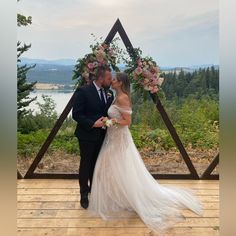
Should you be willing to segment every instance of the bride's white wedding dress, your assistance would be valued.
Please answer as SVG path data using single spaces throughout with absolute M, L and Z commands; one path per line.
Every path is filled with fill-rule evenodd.
M 161 233 L 170 228 L 176 223 L 184 221 L 186 217 L 181 213 L 181 209 L 188 209 L 202 216 L 203 210 L 203 206 L 195 194 L 192 189 L 176 187 L 172 185 L 167 187 L 160 184 L 154 179 L 147 169 L 134 143 L 128 126 L 113 127 L 108 128 L 106 135 L 97 160 L 94 171 L 92 186 L 89 202 L 88 213 L 94 216 L 101 216 L 104 220 L 117 219 L 131 217 L 137 214 L 147 226 L 156 232 Z M 118 119 L 122 117 L 120 112 L 126 112 L 131 114 L 132 110 L 118 106 L 113 102 L 108 111 L 109 117 Z

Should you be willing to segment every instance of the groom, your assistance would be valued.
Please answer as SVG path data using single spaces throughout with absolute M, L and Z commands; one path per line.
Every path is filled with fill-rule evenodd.
M 91 190 L 93 174 L 96 161 L 105 136 L 106 130 L 102 128 L 103 124 L 102 119 L 107 116 L 107 112 L 114 98 L 113 93 L 109 88 L 111 84 L 112 79 L 112 75 L 110 67 L 99 67 L 96 75 L 94 80 L 90 84 L 81 87 L 76 90 L 75 95 L 73 102 L 72 117 L 77 123 L 77 125 L 74 134 L 78 139 L 80 150 L 80 159 L 79 176 L 80 192 L 81 196 L 80 203 L 82 207 L 86 209 L 89 203 L 88 198 L 88 194 Z M 89 179 L 90 185 L 87 184 Z

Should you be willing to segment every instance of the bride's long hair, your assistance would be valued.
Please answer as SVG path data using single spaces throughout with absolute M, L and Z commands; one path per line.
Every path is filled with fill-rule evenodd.
M 131 95 L 131 91 L 130 82 L 128 76 L 125 72 L 117 72 L 116 75 L 117 80 L 122 82 L 121 88 L 122 92 L 123 92 L 128 95 L 130 103 L 131 108 L 132 106 Z

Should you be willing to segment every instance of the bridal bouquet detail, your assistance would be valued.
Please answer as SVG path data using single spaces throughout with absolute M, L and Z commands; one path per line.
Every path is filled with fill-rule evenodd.
M 113 126 L 117 128 L 118 126 L 117 127 L 118 123 L 116 119 L 110 119 L 106 117 L 106 118 L 103 119 L 103 122 L 104 124 L 102 128 L 105 129 L 108 127 L 109 127 Z

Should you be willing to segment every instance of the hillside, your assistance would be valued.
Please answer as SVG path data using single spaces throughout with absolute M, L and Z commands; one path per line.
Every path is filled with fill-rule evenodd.
M 29 65 L 36 64 L 35 68 L 32 69 L 28 71 L 27 77 L 30 82 L 36 81 L 39 83 L 64 84 L 65 85 L 74 84 L 75 82 L 71 80 L 73 73 L 74 66 L 76 60 L 72 59 L 47 60 L 42 59 L 38 59 L 22 58 L 21 64 L 25 64 Z M 182 70 L 186 72 L 194 72 L 194 71 L 199 69 L 200 68 L 205 68 L 213 66 L 216 70 L 220 67 L 217 65 L 208 64 L 206 65 L 197 65 L 186 67 L 174 67 L 162 66 L 160 67 L 162 71 L 166 73 L 171 72 L 175 72 L 178 74 Z M 119 65 L 119 66 L 122 71 L 125 69 L 125 65 Z

